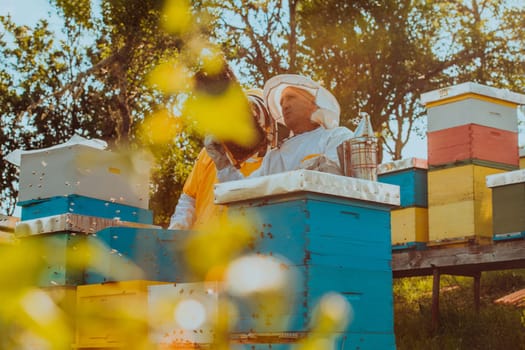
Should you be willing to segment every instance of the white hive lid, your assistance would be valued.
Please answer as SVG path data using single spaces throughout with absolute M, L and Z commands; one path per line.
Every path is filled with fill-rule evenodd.
M 378 164 L 378 175 L 382 174 L 399 171 L 407 169 L 415 168 L 424 169 L 428 169 L 428 164 L 426 159 L 416 158 L 407 158 L 386 163 Z
M 400 205 L 400 193 L 399 186 L 355 178 L 308 170 L 295 170 L 287 172 L 235 181 L 226 182 L 215 185 L 215 203 L 223 204 L 289 193 L 310 192 L 379 203 L 396 206 Z
M 525 182 L 525 169 L 521 169 L 519 170 L 511 171 L 498 174 L 488 175 L 486 178 L 486 183 L 487 187 L 495 187 L 513 184 Z
M 513 103 L 520 105 L 525 104 L 525 95 L 509 91 L 509 90 L 491 87 L 473 82 L 466 82 L 460 84 L 427 92 L 421 95 L 421 103 L 424 105 L 442 100 L 448 99 L 454 97 L 471 93 L 488 97 Z
M 102 150 L 106 149 L 107 145 L 105 141 L 97 139 L 87 139 L 81 136 L 74 134 L 69 140 L 64 143 L 59 144 L 51 147 L 33 150 L 25 150 L 17 149 L 6 155 L 5 159 L 9 162 L 17 166 L 20 166 L 21 160 L 22 155 L 43 153 L 76 145 L 82 145 L 97 149 Z

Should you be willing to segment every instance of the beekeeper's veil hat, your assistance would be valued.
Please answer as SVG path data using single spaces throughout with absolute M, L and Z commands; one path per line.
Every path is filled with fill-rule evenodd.
M 270 112 L 277 122 L 284 124 L 280 101 L 282 93 L 285 88 L 290 86 L 302 89 L 310 93 L 314 98 L 318 109 L 312 113 L 310 119 L 327 129 L 335 128 L 339 125 L 340 113 L 340 107 L 335 97 L 325 88 L 318 83 L 310 79 L 300 75 L 292 74 L 282 74 L 269 79 L 264 86 L 264 98 Z

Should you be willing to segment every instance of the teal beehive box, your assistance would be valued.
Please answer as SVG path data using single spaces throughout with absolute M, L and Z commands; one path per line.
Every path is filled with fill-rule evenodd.
M 31 262 L 34 257 L 38 257 L 39 262 L 31 271 L 35 285 L 39 287 L 64 286 L 76 286 L 84 283 L 85 259 L 85 252 L 82 248 L 85 241 L 85 235 L 68 232 L 56 232 L 52 233 L 30 236 L 20 240 L 20 245 L 24 253 L 33 255 Z
M 393 326 L 393 312 L 390 219 L 390 209 L 399 205 L 399 186 L 305 170 L 300 170 L 263 177 L 219 184 L 215 188 L 216 202 L 228 205 L 228 215 L 246 217 L 252 220 L 255 240 L 251 248 L 251 253 L 262 257 L 275 257 L 282 260 L 282 269 L 294 271 L 294 277 L 288 280 L 290 298 L 286 311 L 266 312 L 267 305 L 261 304 L 241 307 L 239 320 L 234 333 L 241 339 L 248 333 L 251 337 L 244 340 L 252 343 L 245 348 L 287 348 L 285 344 L 296 342 L 309 335 L 319 301 L 328 294 L 335 293 L 343 297 L 351 307 L 351 320 L 344 328 L 333 334 L 335 348 L 356 349 L 395 349 L 395 340 Z
M 103 200 L 74 194 L 62 196 L 56 196 L 48 198 L 27 200 L 16 204 L 21 208 L 21 220 L 23 221 L 36 219 L 55 215 L 66 214 L 73 214 L 119 220 L 123 221 L 147 224 L 153 224 L 153 214 L 151 210 L 125 205 L 111 201 Z
M 391 211 L 391 224 L 392 246 L 392 250 L 409 249 L 415 248 L 419 249 L 425 246 L 428 241 L 428 167 L 426 159 L 412 158 L 409 158 L 381 164 L 378 167 L 378 181 L 384 183 L 398 185 L 400 189 L 400 208 Z
M 92 216 L 86 216 L 74 214 L 61 214 L 36 219 L 17 222 L 14 232 L 17 244 L 12 245 L 11 249 L 20 249 L 20 255 L 28 257 L 28 266 L 36 262 L 29 270 L 34 284 L 41 287 L 56 286 L 74 286 L 87 283 L 88 272 L 95 270 L 103 271 L 107 268 L 105 261 L 115 261 L 120 256 L 101 244 L 96 236 L 100 232 L 103 238 L 105 232 L 110 232 L 112 227 L 121 228 L 125 231 L 131 229 L 128 225 L 137 225 L 147 231 L 146 227 L 151 225 L 123 222 Z M 173 255 L 169 245 L 166 245 L 151 253 L 157 261 Z M 158 244 L 163 244 L 163 239 L 156 235 L 152 235 Z M 112 237 L 119 237 L 115 233 Z M 146 249 L 150 248 L 146 245 Z
M 381 164 L 378 167 L 378 181 L 381 182 L 400 186 L 400 208 L 411 207 L 428 207 L 428 181 L 427 177 L 428 167 L 426 159 L 409 158 Z
M 186 270 L 183 252 L 184 242 L 189 231 L 169 230 L 158 228 L 112 227 L 107 227 L 95 234 L 87 237 L 87 241 L 98 253 L 94 259 L 99 263 L 88 266 L 85 275 L 86 283 L 90 284 L 141 279 L 170 282 L 188 282 L 185 272 Z

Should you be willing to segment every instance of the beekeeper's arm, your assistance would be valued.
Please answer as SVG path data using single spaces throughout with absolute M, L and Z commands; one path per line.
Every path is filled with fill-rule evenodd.
M 184 193 L 182 193 L 176 206 L 174 213 L 171 217 L 169 227 L 169 229 L 189 230 L 192 226 L 195 221 L 195 198 L 192 197 Z
M 309 157 L 301 161 L 301 165 L 300 168 L 304 169 L 330 173 L 338 175 L 343 175 L 343 173 L 337 153 L 337 147 L 343 142 L 353 137 L 353 134 L 350 130 L 344 127 L 337 127 L 324 134 L 319 141 L 321 148 L 324 152 L 313 157 Z
M 326 141 L 326 148 L 325 154 L 328 158 L 340 165 L 337 153 L 337 147 L 342 143 L 354 137 L 354 135 L 352 131 L 345 127 L 338 127 L 333 129 L 332 129 L 330 134 Z
M 170 220 L 169 229 L 175 229 L 186 230 L 191 229 L 196 219 L 196 198 L 199 187 L 199 181 L 198 177 L 199 173 L 206 170 L 201 167 L 202 160 L 205 152 L 203 149 L 198 156 L 197 160 L 188 177 L 184 185 L 182 193 L 176 206 L 173 214 Z
M 243 179 L 244 177 L 240 171 L 235 167 L 231 163 L 227 156 L 223 145 L 212 138 L 208 137 L 204 141 L 206 150 L 208 154 L 215 164 L 217 171 L 217 177 L 220 182 L 224 182 Z

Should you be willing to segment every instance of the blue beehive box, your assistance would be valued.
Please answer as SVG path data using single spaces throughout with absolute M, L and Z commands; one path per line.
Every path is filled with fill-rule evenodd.
M 146 209 L 138 208 L 109 201 L 87 197 L 79 195 L 68 195 L 66 196 L 57 196 L 49 198 L 29 200 L 17 203 L 21 208 L 21 219 L 22 221 L 62 214 L 74 214 L 97 217 L 112 219 L 117 218 L 122 221 L 149 224 L 153 224 L 153 216 L 152 211 Z
M 186 269 L 181 251 L 183 243 L 189 231 L 169 230 L 150 228 L 108 227 L 86 238 L 99 254 L 95 258 L 98 262 L 96 266 L 92 266 L 87 269 L 85 278 L 87 284 L 102 283 L 112 281 L 121 281 L 139 279 L 170 282 L 188 282 L 185 273 Z
M 309 328 L 315 306 L 324 294 L 334 292 L 344 296 L 353 308 L 353 319 L 344 332 L 337 335 L 338 348 L 345 342 L 345 349 L 394 349 L 393 312 L 390 225 L 390 208 L 399 204 L 399 187 L 374 182 L 303 170 L 259 178 L 220 184 L 216 186 L 216 201 L 221 204 L 228 204 L 230 215 L 238 214 L 254 218 L 254 228 L 257 239 L 253 246 L 253 252 L 268 256 L 282 256 L 298 274 L 292 309 L 288 315 L 275 315 L 277 319 L 286 316 L 288 323 L 284 326 L 278 320 L 273 326 L 269 318 L 263 325 L 256 319 L 264 310 L 241 308 L 241 315 L 235 333 L 242 334 L 280 333 L 285 334 L 304 334 Z M 269 345 L 260 344 L 255 348 L 266 349 Z M 271 348 L 280 348 L 276 341 Z
M 384 183 L 396 185 L 400 186 L 400 195 L 401 199 L 400 208 L 411 207 L 428 207 L 428 187 L 427 174 L 428 170 L 427 161 L 423 159 L 413 158 L 408 158 L 392 162 L 380 164 L 378 168 L 378 181 Z

